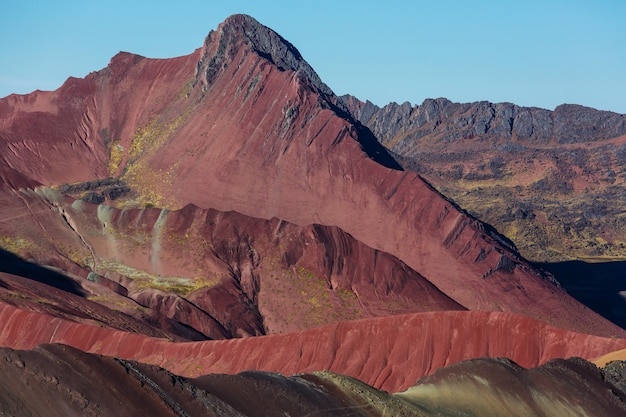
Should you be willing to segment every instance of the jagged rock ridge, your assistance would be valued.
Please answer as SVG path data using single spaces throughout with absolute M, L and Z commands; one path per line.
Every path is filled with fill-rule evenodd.
M 312 67 L 303 59 L 299 51 L 289 42 L 272 30 L 262 25 L 253 18 L 247 15 L 234 15 L 229 18 L 226 24 L 222 24 L 216 31 L 212 31 L 206 39 L 201 58 L 198 64 L 198 73 L 206 84 L 210 84 L 219 71 L 224 69 L 234 51 L 234 46 L 241 43 L 246 43 L 255 52 L 267 59 L 283 71 L 290 71 L 301 74 L 302 78 L 316 88 L 318 92 L 330 96 L 335 95 L 328 86 L 324 84 Z
M 484 101 L 472 103 L 455 103 L 445 98 L 427 99 L 420 105 L 413 106 L 407 102 L 401 104 L 391 103 L 381 108 L 368 101 L 362 102 L 351 96 L 346 95 L 339 98 L 341 103 L 358 120 L 369 127 L 380 141 L 396 153 L 411 158 L 428 146 L 415 147 L 418 141 L 427 136 L 430 144 L 434 140 L 443 142 L 458 141 L 480 137 L 481 141 L 508 140 L 520 145 L 539 145 L 554 142 L 561 144 L 586 143 L 611 139 L 626 134 L 626 116 L 608 111 L 600 111 L 579 105 L 565 104 L 556 107 L 554 111 L 533 107 L 521 107 L 511 103 L 492 103 Z

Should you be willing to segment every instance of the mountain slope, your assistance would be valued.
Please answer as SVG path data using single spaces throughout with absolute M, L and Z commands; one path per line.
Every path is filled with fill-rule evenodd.
M 153 208 L 139 209 L 122 209 L 75 200 L 49 188 L 41 187 L 34 191 L 21 191 L 17 206 L 5 205 L 5 213 L 22 211 L 19 224 L 11 217 L 0 225 L 0 233 L 6 237 L 5 244 L 34 262 L 74 274 L 69 279 L 58 273 L 47 279 L 52 272 L 7 254 L 0 270 L 14 275 L 1 277 L 0 299 L 23 308 L 58 314 L 60 304 L 77 307 L 72 317 L 78 321 L 97 304 L 140 321 L 175 322 L 197 332 L 191 340 L 228 338 L 298 330 L 342 320 L 423 311 L 465 309 L 396 257 L 365 246 L 338 228 L 319 225 L 299 226 L 275 219 L 262 220 L 231 212 L 226 213 L 189 206 L 177 211 Z M 69 294 L 41 289 L 29 296 L 33 280 L 59 287 L 66 281 L 63 287 Z M 45 225 L 45 232 L 55 238 L 42 241 L 40 225 Z M 102 325 L 112 324 L 101 318 Z M 31 221 L 35 227 L 26 227 Z M 43 306 L 56 306 L 46 310 Z
M 454 103 L 444 99 L 427 99 L 419 106 L 391 103 L 381 108 L 350 96 L 342 96 L 341 103 L 353 116 L 371 129 L 379 140 L 398 157 L 403 166 L 423 175 L 440 190 L 482 220 L 492 224 L 513 240 L 524 256 L 538 262 L 563 261 L 574 259 L 620 259 L 624 257 L 626 219 L 623 212 L 626 177 L 626 115 L 592 109 L 577 105 L 562 105 L 552 110 L 520 107 L 510 103 Z

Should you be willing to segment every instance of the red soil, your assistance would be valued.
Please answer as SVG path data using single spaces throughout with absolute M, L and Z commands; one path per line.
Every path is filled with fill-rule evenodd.
M 481 357 L 508 357 L 525 367 L 533 367 L 544 363 L 551 359 L 575 356 L 591 358 L 626 347 L 626 340 L 596 337 L 563 330 L 521 316 L 505 313 L 473 312 L 446 312 L 422 313 L 340 323 L 295 333 L 251 338 L 203 342 L 175 343 L 124 332 L 89 326 L 22 310 L 0 303 L 0 346 L 18 349 L 30 349 L 42 343 L 64 343 L 86 351 L 158 365 L 182 376 L 195 376 L 212 373 L 235 373 L 246 370 L 260 370 L 278 372 L 288 375 L 296 373 L 327 370 L 352 376 L 376 387 L 392 392 L 407 389 L 420 378 L 442 367 L 467 359 Z

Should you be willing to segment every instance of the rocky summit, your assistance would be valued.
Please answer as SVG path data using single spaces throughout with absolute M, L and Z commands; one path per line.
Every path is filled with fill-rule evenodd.
M 571 355 L 589 360 L 626 348 L 625 331 L 567 293 L 552 275 L 527 260 L 513 241 L 440 192 L 448 189 L 433 180 L 434 187 L 414 170 L 417 155 L 459 138 L 476 144 L 507 132 L 512 139 L 574 147 L 605 142 L 625 125 L 619 117 L 570 106 L 558 110 L 566 118 L 546 131 L 545 111 L 520 109 L 512 105 L 459 106 L 439 99 L 414 110 L 404 105 L 379 109 L 350 97 L 337 97 L 288 41 L 247 15 L 234 15 L 210 32 L 202 46 L 186 56 L 154 60 L 129 53 L 116 54 L 107 67 L 81 79 L 70 78 L 57 90 L 0 98 L 0 338 L 3 381 L 17 381 L 0 387 L 0 411 L 13 415 L 97 415 L 151 413 L 155 415 L 311 415 L 483 415 L 507 409 L 555 415 L 566 410 L 582 410 L 589 415 L 618 415 L 624 411 L 623 391 L 585 360 L 563 361 Z M 483 406 L 464 402 L 455 390 L 482 392 L 497 399 Z M 554 381 L 559 380 L 597 406 L 581 408 Z M 542 397 L 514 394 L 527 379 Z M 455 129 L 441 133 L 444 114 L 458 120 Z M 566 122 L 571 112 L 585 114 L 573 128 Z M 411 154 L 407 131 L 423 143 Z M 531 221 L 537 210 L 520 207 L 519 215 Z M 268 402 L 266 410 L 249 405 Z

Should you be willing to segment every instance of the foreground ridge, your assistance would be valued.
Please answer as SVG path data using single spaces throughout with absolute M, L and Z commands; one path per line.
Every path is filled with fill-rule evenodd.
M 191 377 L 213 373 L 235 373 L 250 369 L 282 373 L 286 375 L 324 370 L 345 374 L 359 379 L 377 388 L 393 392 L 409 388 L 421 377 L 431 374 L 439 368 L 467 359 L 481 357 L 508 357 L 525 367 L 537 366 L 555 358 L 575 356 L 591 359 L 613 351 L 626 348 L 626 340 L 591 336 L 559 329 L 521 316 L 505 313 L 473 312 L 447 312 L 419 313 L 339 323 L 295 333 L 250 338 L 199 342 L 175 343 L 134 334 L 70 322 L 35 313 L 27 312 L 5 304 L 0 304 L 1 334 L 0 345 L 17 349 L 31 349 L 42 343 L 63 343 L 85 351 L 161 366 L 178 375 Z M 29 329 L 23 328 L 22 323 L 29 323 Z
M 85 353 L 64 345 L 43 345 L 31 351 L 0 349 L 0 372 L 4 377 L 0 382 L 0 411 L 15 416 L 45 415 L 52 416 L 72 414 L 81 415 L 99 414 L 125 416 L 149 413 L 153 416 L 170 416 L 173 412 L 181 416 L 272 416 L 283 414 L 302 416 L 323 414 L 329 416 L 438 416 L 531 415 L 558 416 L 582 413 L 587 416 L 623 415 L 626 410 L 623 392 L 610 374 L 598 370 L 582 359 L 552 361 L 540 368 L 524 369 L 511 362 L 498 359 L 484 359 L 463 362 L 441 370 L 403 393 L 388 394 L 352 378 L 328 372 L 309 373 L 286 377 L 275 373 L 246 372 L 235 375 L 208 375 L 192 379 L 177 376 L 157 367 L 126 360 Z M 459 396 L 449 396 L 450 388 L 462 388 Z M 477 378 L 468 378 L 467 374 L 475 374 Z

